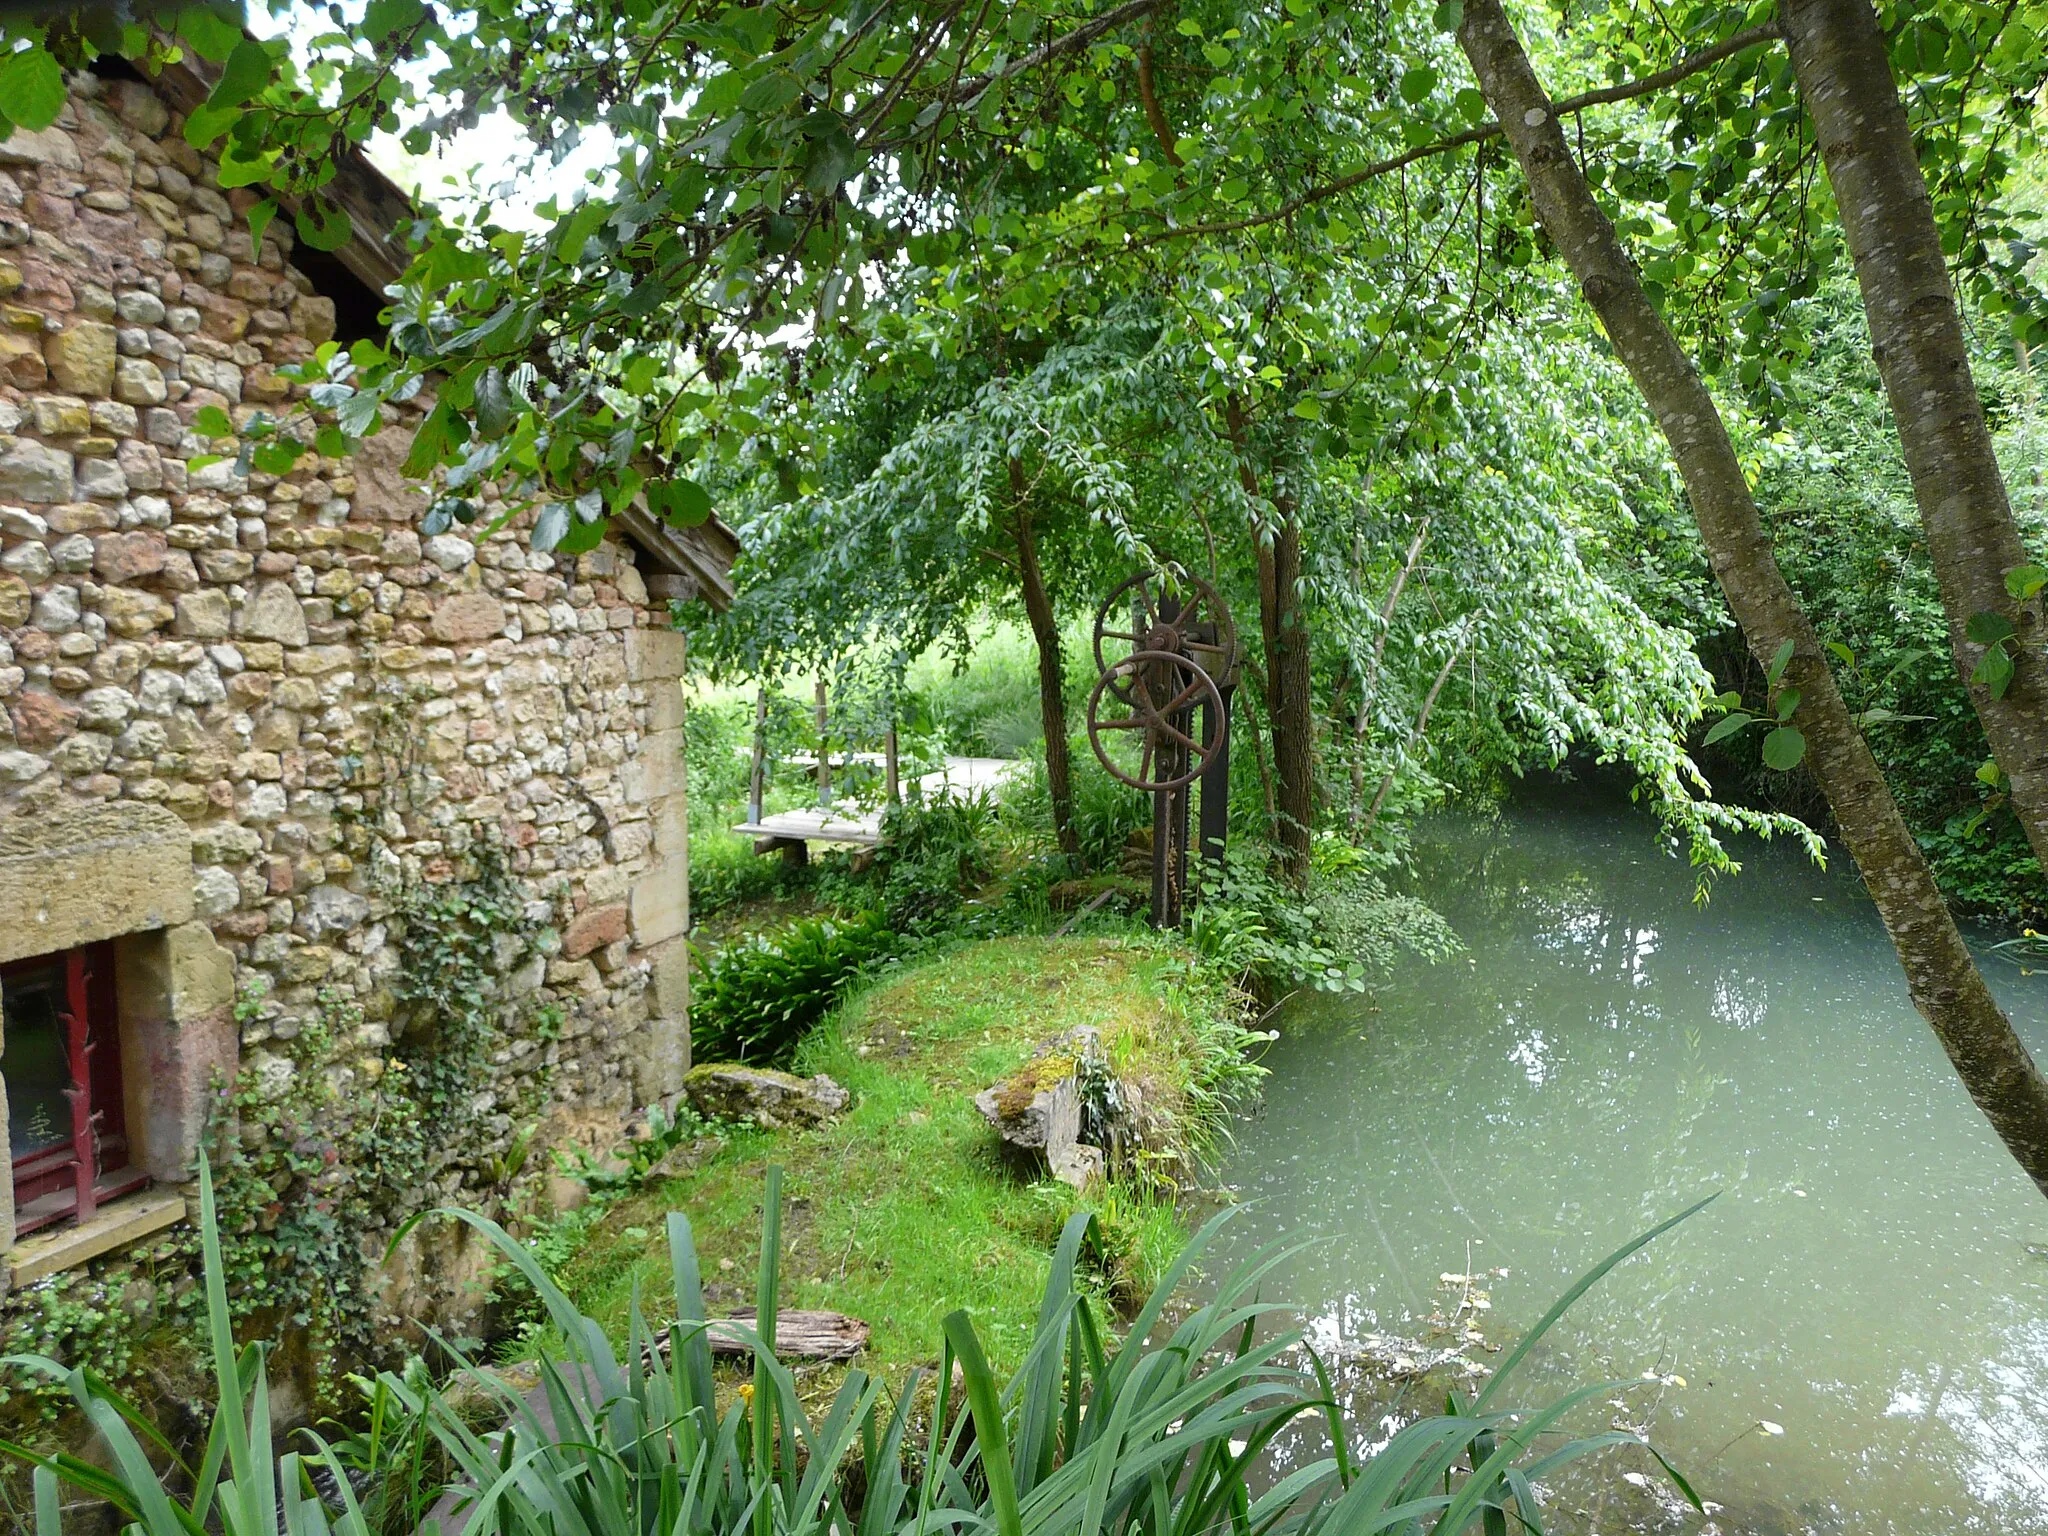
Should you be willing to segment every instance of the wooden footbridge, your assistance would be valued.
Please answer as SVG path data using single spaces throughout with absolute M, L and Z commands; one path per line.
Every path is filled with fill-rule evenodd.
M 806 863 L 811 843 L 827 847 L 870 848 L 878 844 L 883 810 L 843 811 L 830 804 L 752 816 L 734 827 L 735 832 L 755 838 L 755 851 L 760 854 L 779 853 L 792 863 Z M 948 756 L 940 769 L 913 780 L 919 795 L 926 800 L 971 795 L 980 792 L 998 793 L 1001 778 L 1018 764 L 1008 759 Z M 833 755 L 832 764 L 854 762 L 873 767 L 884 767 L 884 754 Z M 805 762 L 800 756 L 786 761 Z

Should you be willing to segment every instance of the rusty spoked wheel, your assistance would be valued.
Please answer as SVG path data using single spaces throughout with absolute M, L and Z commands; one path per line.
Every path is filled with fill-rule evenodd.
M 1201 775 L 1220 747 L 1228 730 L 1221 693 L 1214 679 L 1194 660 L 1171 651 L 1139 650 L 1103 671 L 1087 701 L 1087 726 L 1090 743 L 1105 769 L 1119 781 L 1148 793 L 1180 788 Z M 1111 757 L 1104 740 L 1108 732 L 1142 731 L 1141 763 L 1135 776 Z M 1186 726 L 1191 710 L 1204 703 L 1208 729 L 1200 740 Z M 1110 718 L 1105 709 L 1105 697 L 1127 706 L 1129 714 Z M 1175 774 L 1168 767 L 1185 751 L 1185 771 Z
M 1112 591 L 1098 610 L 1093 631 L 1093 651 L 1099 672 L 1108 675 L 1118 668 L 1107 653 L 1110 642 L 1128 644 L 1134 651 L 1162 651 L 1187 655 L 1212 677 L 1230 677 L 1236 653 L 1236 635 L 1229 609 L 1216 589 L 1203 578 L 1184 574 L 1173 583 L 1182 606 L 1172 619 L 1164 618 L 1168 582 L 1159 570 L 1145 570 L 1132 575 Z M 1127 684 L 1121 678 L 1110 690 L 1120 703 L 1131 705 Z

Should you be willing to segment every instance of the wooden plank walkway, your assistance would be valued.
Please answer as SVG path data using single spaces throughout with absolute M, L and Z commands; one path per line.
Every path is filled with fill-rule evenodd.
M 736 825 L 733 831 L 757 838 L 757 853 L 782 851 L 793 857 L 810 844 L 872 848 L 880 841 L 881 808 L 846 816 L 827 808 L 805 808 L 774 813 Z M 1014 760 L 976 757 L 947 757 L 942 768 L 915 780 L 919 793 L 927 799 L 966 795 L 984 791 L 998 795 L 1003 776 L 1018 765 Z

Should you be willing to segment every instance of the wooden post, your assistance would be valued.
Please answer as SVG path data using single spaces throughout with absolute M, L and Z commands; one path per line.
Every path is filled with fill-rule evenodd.
M 749 776 L 749 822 L 758 825 L 763 815 L 766 767 L 766 743 L 769 700 L 767 687 L 764 682 L 757 690 L 753 739 Z
M 884 742 L 885 768 L 885 783 L 887 800 L 892 805 L 901 803 L 898 736 L 892 707 L 892 712 Z
M 829 718 L 827 682 L 821 669 L 815 685 L 815 722 L 818 741 L 816 766 L 819 806 L 829 808 L 832 802 L 831 773 L 827 735 Z

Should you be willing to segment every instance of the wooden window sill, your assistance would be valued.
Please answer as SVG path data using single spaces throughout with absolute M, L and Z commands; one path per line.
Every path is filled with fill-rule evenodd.
M 183 1196 L 162 1190 L 147 1190 L 103 1204 L 85 1223 L 38 1233 L 19 1242 L 5 1257 L 12 1286 L 26 1285 L 137 1241 L 185 1219 L 188 1210 Z

